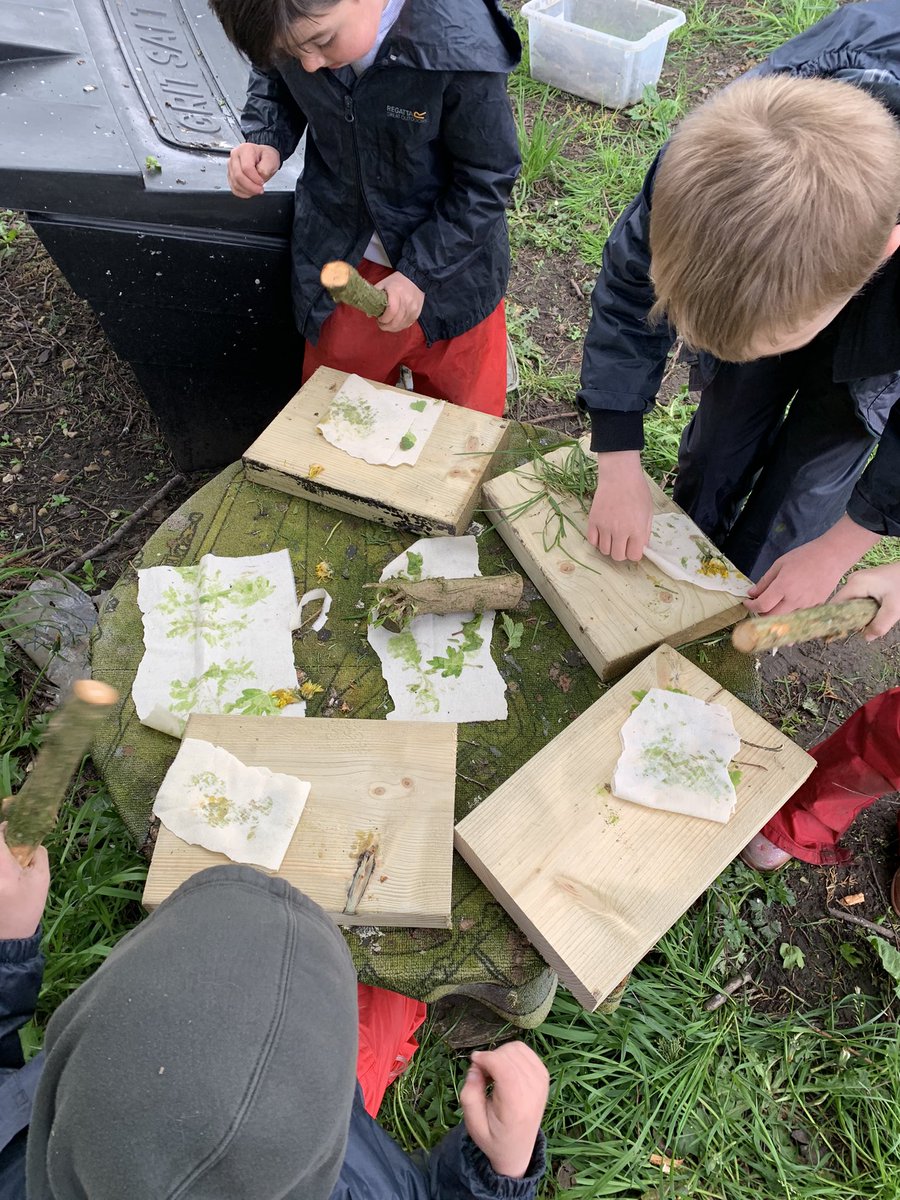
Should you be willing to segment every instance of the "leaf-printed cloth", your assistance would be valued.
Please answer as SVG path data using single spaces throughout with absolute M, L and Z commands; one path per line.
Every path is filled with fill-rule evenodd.
M 185 738 L 157 793 L 153 812 L 171 832 L 184 841 L 226 855 L 235 862 L 251 864 L 275 871 L 280 868 L 301 816 L 312 785 L 291 775 L 276 773 L 264 767 L 250 767 L 219 746 L 199 739 Z
M 317 428 L 331 444 L 351 455 L 374 465 L 415 465 L 441 414 L 445 402 L 401 391 L 378 388 L 358 375 L 350 375 L 335 395 L 326 415 Z
M 304 716 L 305 704 L 295 700 L 297 680 L 291 635 L 299 619 L 294 577 L 287 549 L 262 555 L 228 558 L 205 554 L 196 565 L 182 567 L 160 566 L 138 571 L 138 604 L 142 614 L 145 650 L 133 686 L 133 698 L 140 722 L 165 733 L 181 738 L 190 713 Z
M 467 613 L 442 615 L 424 614 L 413 619 L 405 631 L 397 635 L 379 626 L 368 626 L 368 641 L 381 659 L 382 671 L 395 707 L 386 719 L 459 722 L 501 720 L 507 717 L 506 685 L 491 657 L 490 649 L 495 613 Z M 400 575 L 413 579 L 435 578 L 467 578 L 479 575 L 477 542 L 473 536 L 422 538 L 389 563 L 381 573 L 381 582 Z
M 643 552 L 646 558 L 674 580 L 688 582 L 706 590 L 723 592 L 740 597 L 746 597 L 753 585 L 752 581 L 735 567 L 702 533 L 690 517 L 683 513 L 668 512 L 654 515 L 649 543 Z
M 612 778 L 612 791 L 617 797 L 649 807 L 726 823 L 736 808 L 736 791 L 728 768 L 741 745 L 729 709 L 673 690 L 651 688 L 635 707 L 620 731 L 623 749 Z

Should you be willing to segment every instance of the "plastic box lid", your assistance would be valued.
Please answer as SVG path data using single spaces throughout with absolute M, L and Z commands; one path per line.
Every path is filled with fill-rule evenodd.
M 242 140 L 239 118 L 246 92 L 249 65 L 230 44 L 204 0 L 1 0 L 0 5 L 0 205 L 25 210 L 86 215 L 94 219 L 157 222 L 260 232 L 284 232 L 300 162 L 296 154 L 267 185 L 266 196 L 243 202 L 231 196 L 226 177 L 228 152 Z

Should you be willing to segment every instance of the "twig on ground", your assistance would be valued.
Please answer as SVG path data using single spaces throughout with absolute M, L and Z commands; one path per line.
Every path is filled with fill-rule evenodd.
M 172 477 L 143 504 L 108 538 L 89 549 L 59 570 L 61 574 L 70 574 L 85 562 L 101 556 L 121 541 L 124 536 L 176 487 L 185 481 L 185 476 L 179 473 Z
M 578 414 L 575 409 L 570 411 L 551 414 L 536 418 L 530 419 L 525 423 L 531 425 L 540 425 L 545 424 L 562 419 L 576 419 Z
M 749 972 L 745 972 L 733 978 L 727 983 L 706 1002 L 703 1007 L 706 1012 L 713 1012 L 726 1003 L 732 995 L 743 987 L 753 982 L 753 975 Z
M 900 934 L 881 925 L 863 918 L 839 910 L 831 906 L 827 906 L 827 912 L 834 917 L 864 928 L 888 940 L 900 942 Z

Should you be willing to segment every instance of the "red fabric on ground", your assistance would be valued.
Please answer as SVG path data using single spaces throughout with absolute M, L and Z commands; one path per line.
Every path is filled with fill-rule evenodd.
M 429 348 L 418 321 L 400 333 L 383 333 L 374 319 L 345 304 L 339 304 L 323 325 L 317 345 L 306 344 L 302 377 L 304 384 L 318 367 L 325 366 L 359 375 L 374 382 L 396 384 L 401 364 L 412 371 L 414 391 L 497 416 L 502 416 L 505 408 L 507 369 L 505 308 L 502 300 L 494 312 L 470 330 L 452 339 L 434 342 Z M 363 259 L 358 271 L 369 282 L 375 284 L 394 272 L 389 268 Z
M 852 855 L 836 845 L 858 814 L 882 795 L 900 789 L 900 686 L 871 699 L 826 740 L 809 752 L 818 761 L 815 771 L 761 832 L 776 845 L 802 861 L 821 865 L 846 861 Z
M 359 983 L 358 988 L 359 1022 L 359 1048 L 357 1074 L 363 1093 L 366 1111 L 375 1119 L 387 1087 L 405 1070 L 418 1046 L 413 1034 L 423 1023 L 427 1010 L 424 1003 L 397 993 Z

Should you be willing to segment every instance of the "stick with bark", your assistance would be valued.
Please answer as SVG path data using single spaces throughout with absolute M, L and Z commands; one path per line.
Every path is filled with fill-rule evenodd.
M 520 602 L 524 591 L 522 575 L 510 573 L 503 575 L 454 579 L 441 577 L 413 581 L 397 578 L 363 585 L 369 589 L 375 589 L 376 595 L 370 614 L 372 624 L 381 624 L 393 632 L 401 632 L 414 617 L 427 613 L 440 614 L 493 611 L 516 608 Z
M 325 264 L 320 275 L 320 281 L 335 302 L 348 304 L 374 319 L 381 316 L 387 306 L 388 298 L 385 292 L 376 288 L 361 277 L 354 267 L 344 261 L 334 261 Z
M 866 627 L 874 618 L 878 611 L 878 602 L 870 598 L 860 598 L 836 603 L 829 603 L 781 615 L 749 618 L 738 624 L 732 632 L 732 645 L 741 652 L 748 653 L 785 646 L 820 638 L 834 639 L 847 636 Z
M 91 680 L 79 680 L 74 683 L 72 695 L 51 719 L 43 745 L 31 773 L 16 797 L 6 801 L 3 816 L 7 819 L 6 842 L 22 867 L 30 865 L 36 848 L 53 828 L 70 782 L 89 746 L 94 729 L 118 699 L 118 691 L 104 683 Z

